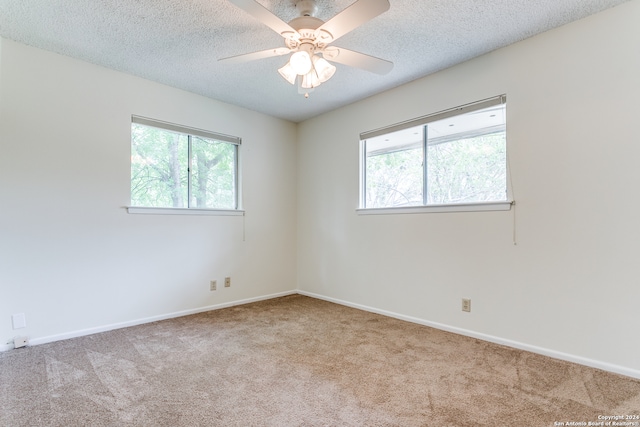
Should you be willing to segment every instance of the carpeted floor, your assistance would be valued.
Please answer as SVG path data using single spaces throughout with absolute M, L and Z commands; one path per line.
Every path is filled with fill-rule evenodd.
M 599 422 L 599 416 L 640 415 L 640 381 L 621 376 L 297 295 L 2 353 L 0 357 L 0 426 L 413 426 L 552 426 L 572 422 Z

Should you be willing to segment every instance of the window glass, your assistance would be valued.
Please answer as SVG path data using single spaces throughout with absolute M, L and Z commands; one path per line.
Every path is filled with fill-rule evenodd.
M 423 204 L 423 154 L 422 129 L 417 127 L 381 136 L 367 141 L 366 148 L 366 206 L 372 208 L 383 207 L 414 206 Z
M 237 209 L 237 179 L 238 145 L 228 142 L 137 123 L 131 123 L 131 205 L 142 207 L 177 208 Z
M 193 181 L 191 206 L 201 208 L 214 208 L 235 209 L 235 190 L 235 170 L 237 146 L 228 143 L 197 137 L 192 137 L 192 173 Z
M 504 118 L 505 104 L 426 124 L 427 140 L 427 197 L 426 204 L 445 204 L 496 201 L 507 201 L 506 188 L 506 136 Z
M 133 206 L 160 207 L 187 207 L 188 136 L 156 128 L 136 124 L 132 124 L 131 186 L 131 201 Z
M 424 122 L 418 125 L 404 127 L 400 125 L 393 126 L 391 132 L 372 131 L 373 136 L 362 140 L 362 154 L 361 187 L 363 208 L 380 208 L 460 204 L 507 201 L 506 130 L 506 103 L 493 101 L 488 107 L 486 102 L 476 109 L 465 107 L 462 114 L 449 111 L 423 120 L 417 119 L 407 123 Z

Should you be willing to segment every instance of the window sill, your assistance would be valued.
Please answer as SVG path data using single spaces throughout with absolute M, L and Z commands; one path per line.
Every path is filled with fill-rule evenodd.
M 141 207 L 127 206 L 126 209 L 129 214 L 141 214 L 164 215 L 198 215 L 221 216 L 244 216 L 245 211 L 243 210 L 208 209 L 190 208 L 168 208 L 146 207 Z
M 462 204 L 449 204 L 422 206 L 399 207 L 387 208 L 376 208 L 356 209 L 357 215 L 375 215 L 398 214 L 442 213 L 443 212 L 466 212 L 489 211 L 509 211 L 514 201 L 502 201 L 500 202 L 486 202 Z

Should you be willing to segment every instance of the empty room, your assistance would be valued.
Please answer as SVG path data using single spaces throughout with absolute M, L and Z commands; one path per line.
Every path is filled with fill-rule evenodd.
M 441 0 L 162 0 L 44 1 L 0 0 L 0 426 L 588 426 L 640 426 L 640 295 L 638 197 L 640 142 L 637 129 L 640 94 L 640 0 L 445 1 Z

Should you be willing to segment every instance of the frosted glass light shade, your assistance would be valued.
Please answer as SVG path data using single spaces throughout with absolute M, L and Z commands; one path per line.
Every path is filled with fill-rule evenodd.
M 312 67 L 312 63 L 311 59 L 309 55 L 306 51 L 298 51 L 293 54 L 290 59 L 289 63 L 296 74 L 300 75 L 304 75 L 308 73 Z
M 320 85 L 321 83 L 315 70 L 313 68 L 312 70 L 303 76 L 301 86 L 306 89 L 313 88 L 314 88 Z
M 317 76 L 320 82 L 325 82 L 333 76 L 336 71 L 336 67 L 331 64 L 323 58 L 317 57 L 319 56 L 314 55 L 313 60 L 313 64 L 317 74 Z
M 314 88 L 303 88 L 302 85 L 303 78 L 300 78 L 296 81 L 298 81 L 298 93 L 304 95 L 306 96 L 304 97 L 308 97 L 308 94 L 313 92 L 314 90 Z
M 281 76 L 291 84 L 295 84 L 295 82 L 297 75 L 295 71 L 293 69 L 289 62 L 287 62 L 287 64 L 278 70 Z

